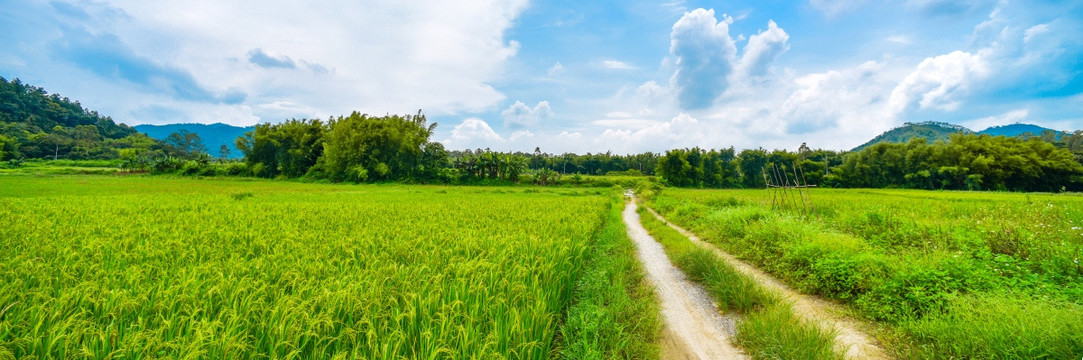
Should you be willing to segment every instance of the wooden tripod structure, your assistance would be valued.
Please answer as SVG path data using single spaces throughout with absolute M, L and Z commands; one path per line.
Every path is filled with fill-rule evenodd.
M 809 196 L 809 189 L 815 187 L 815 185 L 808 185 L 803 172 L 798 166 L 791 166 L 792 178 L 786 169 L 778 167 L 777 164 L 773 164 L 769 167 L 764 167 L 762 171 L 766 186 L 766 189 L 770 195 L 772 203 L 772 210 L 789 208 L 797 210 L 804 214 L 811 214 L 814 209 L 814 206 Z

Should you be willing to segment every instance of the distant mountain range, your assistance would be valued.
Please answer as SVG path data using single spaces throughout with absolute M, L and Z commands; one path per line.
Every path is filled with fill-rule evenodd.
M 939 140 L 948 141 L 951 134 L 960 133 L 969 134 L 973 133 L 997 136 L 1017 137 L 1028 134 L 1036 136 L 1040 135 L 1045 131 L 1061 132 L 1059 131 L 1031 124 L 1023 124 L 1019 123 L 992 127 L 976 132 L 962 126 L 948 123 L 928 121 L 917 123 L 906 123 L 902 126 L 892 129 L 881 134 L 869 141 L 851 150 L 859 151 L 871 145 L 883 142 L 896 143 L 905 143 L 914 138 L 923 137 L 930 143 Z
M 239 127 L 221 123 L 209 124 L 202 124 L 186 123 L 184 124 L 150 125 L 138 125 L 133 127 L 137 130 L 144 133 L 153 138 L 161 140 L 173 133 L 183 129 L 189 132 L 198 134 L 206 148 L 207 152 L 213 156 L 218 157 L 221 145 L 226 145 L 230 150 L 230 158 L 240 159 L 244 156 L 236 147 L 235 142 L 238 137 L 243 136 L 246 132 L 254 130 L 255 126 L 243 127 Z

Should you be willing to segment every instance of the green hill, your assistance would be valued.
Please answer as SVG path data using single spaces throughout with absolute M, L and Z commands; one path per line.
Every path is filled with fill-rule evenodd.
M 42 88 L 24 83 L 18 79 L 8 80 L 0 76 L 0 160 L 27 158 L 110 159 L 118 157 L 118 149 L 134 148 L 149 148 L 156 145 L 155 141 L 139 133 L 133 128 L 124 124 L 117 124 L 109 117 L 85 108 L 78 102 L 54 93 L 50 94 Z
M 918 123 L 906 123 L 902 126 L 890 130 L 879 135 L 868 142 L 852 149 L 852 151 L 859 151 L 871 145 L 883 142 L 900 143 L 905 143 L 910 141 L 910 139 L 921 137 L 926 139 L 929 143 L 939 140 L 948 141 L 950 135 L 956 133 L 974 133 L 969 129 L 962 126 L 953 124 L 940 122 L 927 121 Z

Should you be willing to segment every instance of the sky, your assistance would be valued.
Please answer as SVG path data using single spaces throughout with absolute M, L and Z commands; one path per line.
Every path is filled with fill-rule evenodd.
M 438 125 L 433 137 L 451 149 L 490 148 L 494 150 L 626 154 L 686 147 L 796 149 L 804 142 L 811 148 L 847 150 L 905 122 L 944 121 L 976 129 L 1021 122 L 1063 130 L 1083 129 L 1083 1 L 955 0 L 663 1 L 467 0 L 361 1 L 79 0 L 0 0 L 0 77 L 15 78 L 81 102 L 85 106 L 126 124 L 223 123 L 241 126 L 300 118 L 327 118 L 357 111 L 374 115 L 423 113 Z

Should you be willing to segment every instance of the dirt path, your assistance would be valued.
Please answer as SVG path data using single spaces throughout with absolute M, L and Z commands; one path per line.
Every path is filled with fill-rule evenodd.
M 695 243 L 714 252 L 732 266 L 770 290 L 779 294 L 787 301 L 792 302 L 794 311 L 796 315 L 819 325 L 825 329 L 838 332 L 835 338 L 836 352 L 844 354 L 846 359 L 890 359 L 876 341 L 860 330 L 855 322 L 840 315 L 841 309 L 838 305 L 822 299 L 800 293 L 793 290 L 773 277 L 721 250 L 717 247 L 702 240 L 689 231 L 667 221 L 651 208 L 646 209 L 664 223 L 686 236 Z M 626 214 L 624 221 L 628 222 Z
M 729 338 L 734 332 L 735 324 L 733 319 L 724 318 L 718 311 L 706 292 L 685 278 L 684 274 L 672 265 L 660 244 L 648 234 L 641 224 L 635 200 L 629 202 L 623 212 L 623 218 L 629 235 L 637 247 L 637 253 L 660 300 L 661 309 L 666 325 L 662 339 L 663 350 L 662 357 L 666 359 L 747 359 L 747 355 L 732 345 Z

